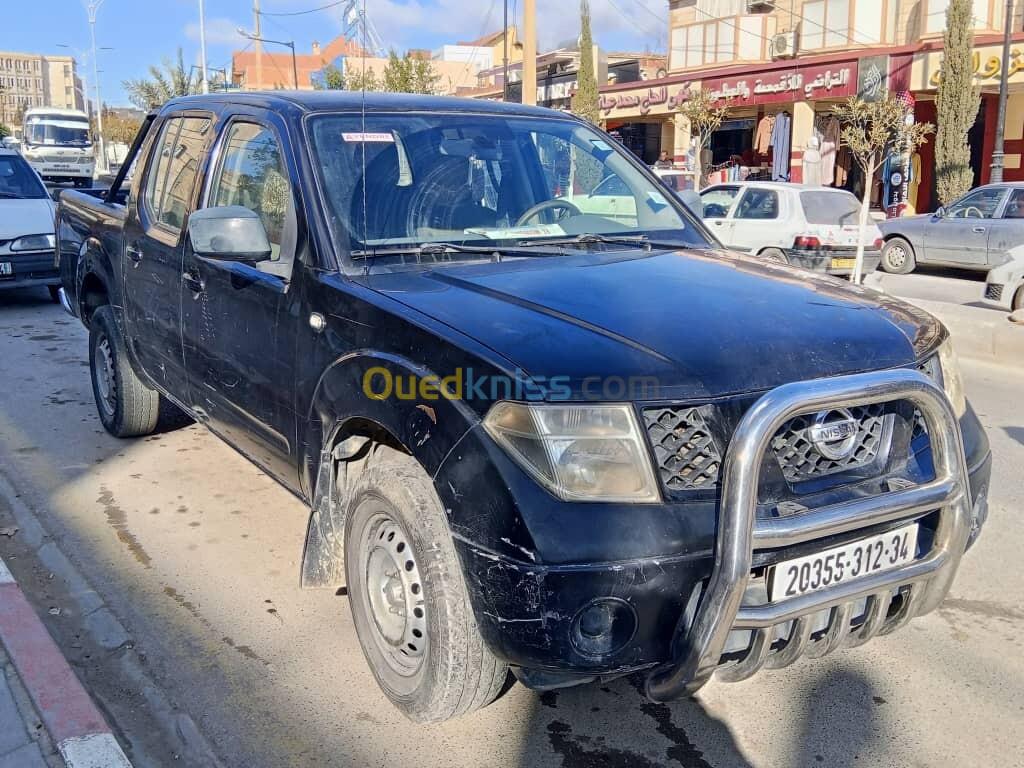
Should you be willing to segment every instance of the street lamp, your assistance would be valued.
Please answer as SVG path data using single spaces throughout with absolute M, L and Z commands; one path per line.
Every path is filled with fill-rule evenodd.
M 1013 18 L 1013 0 L 1006 0 L 1004 24 L 1004 35 L 1001 68 L 1001 76 L 998 103 L 997 119 L 994 146 L 991 158 L 990 171 L 990 183 L 999 183 L 1003 182 L 1004 158 L 1004 128 L 1006 111 L 1011 37 Z
M 210 93 L 210 81 L 206 79 L 206 10 L 203 6 L 203 0 L 199 0 L 199 63 L 203 69 L 203 93 Z
M 237 29 L 238 34 L 248 39 L 265 43 L 279 44 L 290 48 L 292 58 L 294 86 L 297 91 L 299 89 L 297 71 L 295 46 L 294 41 L 283 41 L 268 39 L 253 33 L 249 33 L 242 28 Z
M 99 135 L 99 147 L 100 151 L 99 166 L 99 172 L 104 175 L 108 170 L 103 133 L 102 110 L 102 101 L 100 91 L 100 84 L 98 75 L 97 52 L 95 33 L 95 26 L 97 13 L 104 0 L 84 0 L 90 29 L 94 86 L 96 94 L 97 112 L 97 124 Z

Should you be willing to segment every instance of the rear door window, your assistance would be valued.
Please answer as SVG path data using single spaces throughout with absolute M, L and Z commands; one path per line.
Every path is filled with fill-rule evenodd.
M 803 191 L 799 195 L 802 208 L 807 224 L 842 226 L 857 224 L 859 220 L 860 203 L 854 195 L 845 192 L 811 191 Z
M 148 173 L 143 201 L 146 212 L 151 221 L 176 234 L 180 234 L 184 226 L 195 185 L 197 174 L 211 124 L 211 119 L 203 117 L 176 117 L 166 121 L 154 148 L 153 157 Z

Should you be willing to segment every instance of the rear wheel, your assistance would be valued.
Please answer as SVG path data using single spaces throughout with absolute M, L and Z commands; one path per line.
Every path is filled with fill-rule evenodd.
M 769 248 L 761 251 L 759 255 L 764 258 L 770 261 L 786 264 L 788 263 L 785 253 L 781 250 L 776 248 Z
M 884 271 L 896 274 L 908 274 L 916 268 L 916 260 L 912 246 L 904 238 L 896 237 L 884 242 L 881 254 L 881 266 Z
M 94 394 L 100 419 L 105 429 L 115 437 L 131 437 L 151 434 L 155 429 L 159 419 L 160 395 L 155 391 L 145 386 L 131 367 L 113 310 L 108 304 L 95 309 L 90 321 L 90 368 Z
M 426 473 L 411 457 L 389 448 L 379 447 L 371 465 L 365 469 L 346 500 L 345 564 L 349 598 L 357 635 L 369 665 L 383 692 L 407 717 L 418 722 L 439 722 L 471 712 L 490 703 L 498 694 L 507 677 L 507 667 L 489 652 L 478 630 L 462 572 L 442 506 Z

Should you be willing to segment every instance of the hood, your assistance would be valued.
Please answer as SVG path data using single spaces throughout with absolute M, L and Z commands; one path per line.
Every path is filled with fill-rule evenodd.
M 872 290 L 849 286 L 838 280 L 731 253 L 701 251 L 646 253 L 631 252 L 523 259 L 366 277 L 369 286 L 475 339 L 536 380 L 559 378 L 577 394 L 597 379 L 656 378 L 659 399 L 705 398 L 766 389 L 791 381 L 909 365 L 939 342 L 946 331 L 930 315 Z M 610 382 L 608 399 L 630 399 L 615 395 L 619 384 Z
M 0 240 L 9 240 L 26 235 L 54 233 L 55 220 L 53 203 L 48 197 L 37 199 L 0 199 Z

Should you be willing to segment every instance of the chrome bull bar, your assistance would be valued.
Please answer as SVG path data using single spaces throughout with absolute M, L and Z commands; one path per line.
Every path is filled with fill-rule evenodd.
M 857 646 L 877 634 L 894 630 L 914 616 L 934 610 L 946 596 L 968 541 L 971 511 L 967 469 L 959 423 L 943 390 L 924 375 L 914 370 L 899 369 L 783 385 L 760 398 L 741 420 L 730 442 L 722 470 L 722 497 L 711 577 L 685 637 L 678 638 L 679 658 L 653 671 L 647 681 L 647 695 L 655 701 L 668 701 L 697 691 L 717 671 L 726 680 L 744 679 L 763 667 L 784 667 L 802 655 L 819 657 L 841 646 Z M 935 472 L 931 482 L 873 496 L 847 501 L 783 519 L 757 519 L 757 504 L 761 467 L 772 438 L 783 424 L 798 415 L 899 400 L 909 401 L 918 408 L 927 424 Z M 939 520 L 929 553 L 905 565 L 775 604 L 742 607 L 755 550 L 782 547 L 889 522 L 911 519 L 938 510 Z M 735 664 L 718 669 L 729 634 L 735 630 L 751 630 L 751 642 L 746 656 Z M 825 633 L 811 644 L 812 616 L 827 610 L 829 614 Z M 771 651 L 775 627 L 791 622 L 787 643 L 778 651 Z M 865 599 L 864 621 L 855 628 L 850 628 L 854 603 Z M 892 611 L 893 590 L 899 590 L 897 611 Z

